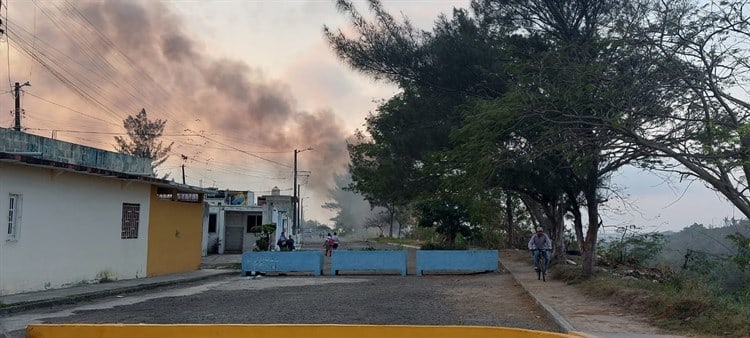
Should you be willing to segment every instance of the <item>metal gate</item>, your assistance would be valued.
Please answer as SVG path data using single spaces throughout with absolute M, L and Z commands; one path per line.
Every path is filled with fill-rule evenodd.
M 244 227 L 227 226 L 226 230 L 225 245 L 225 253 L 242 253 L 243 243 Z

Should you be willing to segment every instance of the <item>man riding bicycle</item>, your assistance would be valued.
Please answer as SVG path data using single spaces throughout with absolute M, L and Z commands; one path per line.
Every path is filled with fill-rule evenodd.
M 544 232 L 542 227 L 536 227 L 536 234 L 532 235 L 527 247 L 532 251 L 533 255 L 534 263 L 534 269 L 535 271 L 539 269 L 539 257 L 540 251 L 544 256 L 546 262 L 544 272 L 548 269 L 550 261 L 549 253 L 552 249 L 552 244 L 551 240 Z

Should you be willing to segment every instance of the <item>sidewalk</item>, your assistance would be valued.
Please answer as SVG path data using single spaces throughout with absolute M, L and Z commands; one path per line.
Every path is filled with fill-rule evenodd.
M 650 325 L 646 318 L 626 312 L 616 304 L 610 303 L 587 296 L 577 289 L 561 281 L 547 279 L 547 283 L 537 280 L 537 276 L 533 269 L 533 265 L 527 252 L 514 250 L 501 250 L 500 255 L 500 264 L 512 274 L 515 279 L 536 301 L 561 328 L 568 332 L 580 333 L 586 336 L 608 338 L 631 337 L 682 337 L 671 335 L 664 335 L 662 331 Z
M 0 315 L 42 307 L 71 303 L 84 300 L 149 289 L 176 284 L 201 280 L 223 275 L 240 274 L 235 270 L 202 269 L 202 270 L 151 277 L 139 278 L 65 288 L 4 296 L 0 296 Z

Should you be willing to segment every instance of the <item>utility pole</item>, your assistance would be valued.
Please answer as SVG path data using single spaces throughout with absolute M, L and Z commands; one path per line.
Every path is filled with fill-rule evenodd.
M 20 91 L 21 87 L 27 86 L 31 86 L 28 81 L 23 84 L 18 83 L 20 82 L 15 82 L 14 90 L 15 108 L 15 119 L 14 130 L 19 131 L 21 130 L 21 118 L 20 95 Z
M 297 154 L 309 150 L 314 150 L 310 147 L 300 150 L 294 149 L 294 154 L 293 177 L 293 186 L 294 194 L 292 200 L 292 234 L 296 234 L 299 231 L 297 213 L 298 192 L 297 175 Z
M 294 211 L 297 213 L 298 227 L 297 229 L 298 233 L 301 232 L 300 229 L 302 221 L 301 215 L 300 211 L 299 211 L 302 205 L 302 200 L 300 199 L 298 204 L 298 208 Z M 301 186 L 299 183 L 297 186 L 297 191 L 299 196 L 301 197 Z
M 294 235 L 297 227 L 297 215 L 296 211 L 297 193 L 297 155 L 300 151 L 294 148 L 294 158 L 293 165 L 294 163 L 293 174 L 293 190 L 292 207 L 293 215 L 292 230 L 291 234 Z
M 183 160 L 183 164 L 181 165 L 182 171 L 182 183 L 185 184 L 186 184 L 185 175 L 185 163 L 188 159 L 187 155 L 181 154 L 181 159 Z
M 0 20 L 0 36 L 2 36 L 5 32 L 5 28 L 3 26 L 3 22 L 1 18 Z M 0 8 L 2 8 L 2 0 L 0 0 Z

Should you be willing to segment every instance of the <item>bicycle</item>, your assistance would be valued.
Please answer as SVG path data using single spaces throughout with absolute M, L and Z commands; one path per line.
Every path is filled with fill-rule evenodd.
M 543 280 L 541 281 L 546 282 L 546 272 L 548 264 L 547 256 L 544 253 L 544 251 L 550 251 L 543 249 L 534 249 L 531 251 L 540 251 L 536 256 L 535 266 L 538 267 L 537 270 L 538 280 Z

